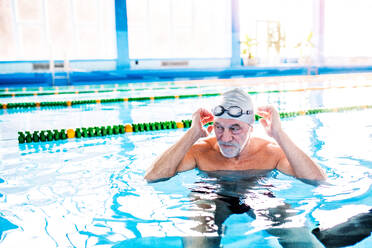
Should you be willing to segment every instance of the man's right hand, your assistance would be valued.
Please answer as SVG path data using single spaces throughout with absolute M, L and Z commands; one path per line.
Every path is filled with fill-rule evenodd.
M 212 131 L 210 129 L 207 131 L 203 126 L 208 123 L 213 121 L 214 119 L 214 117 L 212 113 L 207 110 L 203 108 L 199 108 L 192 116 L 192 122 L 191 129 L 192 129 L 196 132 L 199 137 L 207 137 L 209 133 L 208 131 Z
M 184 171 L 193 169 L 196 165 L 196 163 L 193 152 L 189 152 L 192 146 L 197 142 L 199 138 L 208 136 L 208 132 L 203 126 L 208 123 L 214 120 L 214 116 L 207 109 L 199 108 L 192 116 L 192 123 L 191 127 L 182 137 L 177 143 L 173 145 L 164 152 L 161 156 L 157 158 L 147 171 L 145 177 L 146 181 L 152 182 L 161 179 L 169 178 L 173 176 L 180 171 Z

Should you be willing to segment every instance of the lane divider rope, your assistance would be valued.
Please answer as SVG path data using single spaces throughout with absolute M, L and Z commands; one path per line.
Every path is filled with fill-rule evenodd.
M 91 90 L 114 89 L 126 89 L 124 88 L 133 89 L 147 89 L 149 88 L 145 86 L 149 83 L 141 83 L 135 82 L 137 83 L 115 84 L 111 84 L 89 85 L 85 85 L 65 86 L 43 87 L 44 86 L 37 87 L 33 87 L 11 88 L 4 88 L 0 89 L 1 94 L 2 93 L 12 93 L 36 91 L 40 92 L 45 91 L 55 91 L 66 90 L 75 91 L 79 89 L 79 88 L 87 90 Z M 156 82 L 156 87 L 181 87 L 176 84 L 172 81 L 168 81 L 163 82 Z
M 100 137 L 110 135 L 115 135 L 134 132 L 156 131 L 158 130 L 175 129 L 188 128 L 192 125 L 192 120 L 183 120 L 179 122 L 173 121 L 128 124 L 122 124 L 110 126 L 92 127 L 85 128 L 85 127 L 73 129 L 50 130 L 32 131 L 34 132 L 26 131 L 25 132 L 19 131 L 18 134 L 18 140 L 19 144 L 35 142 L 40 142 L 64 140 L 74 138 Z M 354 106 L 334 108 L 328 108 L 314 109 L 292 112 L 279 112 L 280 118 L 285 118 L 323 113 L 336 112 L 340 112 L 356 110 L 371 109 L 372 105 L 362 105 L 360 106 Z M 261 118 L 256 114 L 255 121 L 259 120 Z M 205 125 L 205 127 L 214 124 L 210 122 Z
M 102 89 L 81 90 L 65 91 L 61 91 L 43 92 L 37 91 L 39 92 L 24 92 L 0 93 L 0 98 L 13 97 L 37 96 L 55 95 L 76 94 L 98 93 L 102 93 L 123 92 L 137 91 L 156 90 L 164 90 L 185 89 L 194 89 L 205 88 L 209 86 L 167 86 L 169 87 L 165 87 L 143 88 L 124 88 Z
M 144 101 L 151 100 L 149 101 L 164 99 L 170 99 L 189 98 L 207 96 L 217 96 L 222 94 L 220 93 L 208 93 L 204 94 L 196 94 L 180 95 L 174 96 L 176 95 L 161 96 L 139 97 L 118 98 L 100 99 L 81 100 L 63 101 L 34 102 L 12 103 L 6 103 L 0 104 L 0 108 L 7 109 L 29 108 L 44 107 L 54 107 L 58 106 L 63 107 L 69 107 L 73 105 L 93 104 L 110 103 L 119 102 L 140 101 Z
M 190 98 L 197 97 L 203 97 L 218 96 L 223 93 L 205 93 L 203 94 L 197 94 L 175 95 L 158 96 L 136 97 L 120 98 L 98 99 L 82 100 L 60 101 L 32 102 L 12 103 L 6 103 L 0 104 L 0 109 L 9 109 L 28 108 L 51 107 L 59 106 L 62 107 L 71 107 L 72 105 L 95 104 L 107 103 L 135 101 L 144 101 L 151 100 L 149 101 L 168 99 Z M 247 92 L 250 94 L 273 93 L 279 93 L 294 92 L 314 90 L 322 90 L 334 88 L 348 88 L 345 86 L 339 86 L 335 87 L 326 87 L 306 88 L 300 89 L 278 90 L 250 91 Z M 357 87 L 372 87 L 372 85 L 363 85 Z M 352 86 L 352 88 L 357 88 L 356 86 Z

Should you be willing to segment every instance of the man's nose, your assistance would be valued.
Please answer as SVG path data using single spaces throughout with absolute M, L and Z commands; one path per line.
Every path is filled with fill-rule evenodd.
M 224 142 L 228 142 L 232 141 L 232 135 L 228 129 L 225 129 L 221 135 L 220 138 L 220 140 Z

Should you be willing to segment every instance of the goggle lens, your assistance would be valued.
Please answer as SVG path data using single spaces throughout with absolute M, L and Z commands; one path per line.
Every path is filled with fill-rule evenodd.
M 236 106 L 231 106 L 233 107 L 228 108 L 228 114 L 233 117 L 239 117 L 241 116 L 243 112 L 241 108 Z
M 213 111 L 214 116 L 220 116 L 225 112 L 227 111 L 228 112 L 226 113 L 232 117 L 238 118 L 239 117 L 243 114 L 243 110 L 240 107 L 236 106 L 232 106 L 226 109 L 223 106 L 219 105 L 220 106 L 216 106 Z M 248 115 L 250 111 L 247 111 L 247 113 Z
M 225 111 L 225 110 L 222 106 L 218 105 L 220 106 L 216 106 L 213 111 L 213 115 L 218 116 L 222 115 Z

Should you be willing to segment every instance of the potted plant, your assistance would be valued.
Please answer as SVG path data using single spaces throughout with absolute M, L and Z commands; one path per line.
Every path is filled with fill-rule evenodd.
M 256 39 L 249 37 L 250 36 L 246 34 L 244 40 L 240 42 L 242 51 L 242 54 L 244 65 L 255 65 L 257 64 L 257 60 L 256 59 L 253 55 L 253 47 L 258 45 Z

